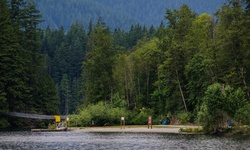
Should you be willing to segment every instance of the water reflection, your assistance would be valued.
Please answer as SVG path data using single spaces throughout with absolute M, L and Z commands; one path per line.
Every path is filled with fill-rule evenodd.
M 74 132 L 35 132 L 21 131 L 23 132 L 0 132 L 0 149 L 26 149 L 30 150 L 37 149 L 56 149 L 54 150 L 62 149 L 66 149 L 70 150 L 75 149 L 134 149 L 144 149 L 156 150 L 160 149 L 173 150 L 177 149 L 192 150 L 197 150 L 204 149 L 208 150 L 221 149 L 243 149 L 241 150 L 250 149 L 250 137 L 243 137 L 245 136 L 237 137 L 221 137 L 201 135 L 181 135 L 175 134 L 133 133 L 96 133 Z

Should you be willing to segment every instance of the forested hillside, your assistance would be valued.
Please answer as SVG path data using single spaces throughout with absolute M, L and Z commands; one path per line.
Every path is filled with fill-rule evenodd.
M 148 115 L 153 116 L 155 125 L 167 115 L 174 121 L 178 120 L 182 123 L 192 123 L 201 124 L 206 133 L 213 133 L 223 126 L 228 119 L 238 125 L 250 125 L 250 120 L 250 48 L 250 0 L 230 0 L 225 4 L 221 5 L 218 10 L 214 11 L 215 17 L 207 13 L 198 14 L 187 5 L 182 5 L 174 10 L 165 8 L 163 14 L 164 22 L 158 21 L 159 27 L 131 24 L 127 31 L 120 28 L 112 30 L 106 21 L 100 16 L 94 22 L 90 21 L 86 28 L 81 21 L 74 21 L 67 30 L 62 26 L 58 28 L 48 27 L 43 30 L 37 28 L 41 20 L 41 14 L 36 8 L 32 0 L 27 3 L 22 0 L 0 0 L 0 51 L 0 117 L 0 127 L 15 126 L 42 125 L 47 122 L 27 119 L 22 120 L 6 116 L 7 112 L 18 112 L 44 114 L 57 114 L 70 115 L 70 120 L 77 126 L 89 126 L 93 120 L 97 126 L 107 124 L 114 125 L 119 124 L 119 118 L 123 115 L 126 119 L 126 124 L 146 124 Z M 102 6 L 109 4 L 103 1 Z M 102 1 L 94 1 L 99 5 Z M 72 8 L 77 9 L 71 2 Z
M 96 23 L 90 23 L 87 30 L 78 22 L 73 23 L 68 32 L 61 28 L 54 30 L 47 28 L 44 32 L 42 39 L 42 50 L 47 56 L 48 70 L 58 86 L 61 103 L 61 113 L 65 115 L 68 109 L 71 117 L 79 125 L 90 125 L 92 119 L 98 125 L 102 125 L 108 122 L 112 124 L 120 124 L 118 119 L 121 115 L 129 118 L 127 124 L 144 124 L 148 115 L 153 115 L 156 123 L 167 115 L 180 120 L 184 123 L 188 122 L 199 123 L 203 125 L 206 132 L 212 132 L 221 126 L 223 117 L 244 124 L 250 124 L 249 110 L 250 112 L 249 77 L 249 30 L 249 14 L 247 8 L 245 11 L 245 4 L 238 1 L 230 1 L 215 12 L 215 17 L 205 13 L 200 15 L 191 10 L 187 5 L 182 5 L 179 9 L 173 10 L 167 9 L 164 14 L 167 23 L 163 23 L 157 28 L 138 25 L 131 25 L 130 30 L 126 32 L 117 28 L 113 33 L 100 17 Z
M 200 14 L 205 13 L 213 14 L 226 0 L 41 0 L 35 0 L 38 8 L 43 15 L 45 22 L 41 23 L 41 26 L 44 30 L 48 25 L 52 28 L 55 29 L 61 26 L 63 26 L 65 30 L 68 30 L 71 24 L 76 20 L 80 21 L 86 28 L 90 19 L 96 23 L 98 17 L 102 17 L 104 22 L 112 29 L 119 28 L 123 29 L 128 30 L 132 24 L 138 24 L 145 25 L 149 28 L 151 25 L 158 26 L 164 18 L 165 9 L 178 9 L 181 5 L 186 4 L 194 11 Z

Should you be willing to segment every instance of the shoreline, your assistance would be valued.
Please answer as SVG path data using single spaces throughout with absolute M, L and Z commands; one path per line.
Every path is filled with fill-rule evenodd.
M 184 134 L 198 134 L 196 133 L 190 133 L 180 132 L 180 129 L 183 128 L 198 128 L 201 126 L 193 126 L 175 125 L 153 125 L 151 130 L 151 126 L 149 129 L 147 125 L 137 126 L 130 126 L 128 125 L 121 129 L 121 127 L 119 126 L 114 126 L 96 127 L 72 127 L 68 128 L 68 131 L 75 132 L 79 132 L 100 133 L 106 133 L 104 132 L 110 133 L 121 132 L 126 133 L 124 132 L 133 133 L 159 133 Z

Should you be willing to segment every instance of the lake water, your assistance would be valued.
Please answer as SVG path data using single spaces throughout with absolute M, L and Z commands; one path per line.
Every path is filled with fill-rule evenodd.
M 173 134 L 145 133 L 97 133 L 75 132 L 41 132 L 19 131 L 14 132 L 0 132 L 0 149 L 10 149 L 41 150 L 75 150 L 88 149 L 92 150 L 101 149 L 118 149 L 147 150 L 176 150 L 180 149 L 189 150 L 217 150 L 215 149 L 222 150 L 250 150 L 250 136 L 232 137 L 223 137 L 203 135 L 185 135 Z

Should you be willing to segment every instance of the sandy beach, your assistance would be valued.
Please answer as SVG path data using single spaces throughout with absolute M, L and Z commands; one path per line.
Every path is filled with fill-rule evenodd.
M 148 129 L 148 126 L 124 126 L 126 127 L 121 129 L 121 127 L 117 126 L 111 127 L 113 126 L 103 127 L 83 127 L 81 128 L 77 127 L 73 127 L 69 128 L 70 131 L 77 132 L 126 132 L 143 133 L 180 133 L 180 129 L 183 128 L 198 128 L 201 126 L 194 126 L 176 125 L 163 125 L 165 126 L 159 125 L 153 125 L 151 130 L 151 128 Z

